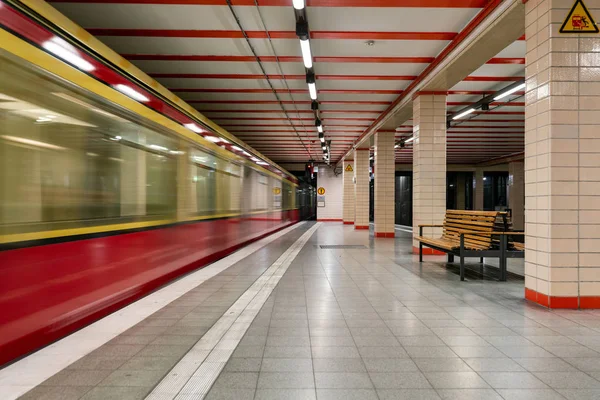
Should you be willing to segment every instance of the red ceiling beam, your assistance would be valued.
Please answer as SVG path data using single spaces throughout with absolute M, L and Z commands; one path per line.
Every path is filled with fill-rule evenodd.
M 259 114 L 268 113 L 283 113 L 283 110 L 227 110 L 223 109 L 221 110 L 200 110 L 204 113 L 261 113 Z M 377 114 L 379 111 L 353 110 L 321 110 L 320 113 L 325 114 L 335 114 L 333 113 L 342 114 Z M 293 113 L 308 113 L 312 114 L 314 112 L 311 110 L 294 110 Z
M 151 54 L 120 54 L 125 58 L 131 60 L 177 61 L 194 61 L 217 62 L 254 62 L 257 60 L 252 56 L 214 55 L 173 55 Z M 433 61 L 435 57 L 321 57 L 317 56 L 313 58 L 315 62 L 345 63 L 388 63 L 392 64 L 405 63 L 429 63 Z M 298 56 L 282 56 L 278 57 L 272 56 L 259 56 L 260 62 L 281 62 L 285 63 L 294 62 L 302 62 L 302 57 Z M 525 58 L 492 58 L 486 64 L 525 64 Z
M 172 78 L 195 79 L 221 79 L 225 80 L 232 79 L 255 80 L 265 79 L 265 76 L 261 74 L 198 74 L 176 73 L 155 73 L 148 75 L 154 78 Z M 372 80 L 381 81 L 413 81 L 418 76 L 402 75 L 317 75 L 316 78 L 322 80 L 353 80 L 368 81 Z M 463 81 L 487 82 L 492 81 L 518 81 L 523 79 L 523 77 L 485 76 L 468 76 Z M 267 79 L 280 80 L 286 79 L 289 80 L 306 80 L 306 75 L 274 75 L 267 75 Z
M 225 88 L 205 89 L 207 88 L 172 88 L 167 89 L 174 93 L 178 92 L 201 93 L 246 93 L 263 94 L 272 93 L 272 89 L 247 89 Z M 317 93 L 324 94 L 348 94 L 371 95 L 375 94 L 386 95 L 394 95 L 401 94 L 403 90 L 384 90 L 380 89 L 372 90 L 361 90 L 331 89 L 320 89 Z M 294 93 L 292 94 L 308 93 L 308 89 L 292 89 L 288 92 Z M 288 93 L 287 89 L 276 89 L 276 93 Z
M 279 104 L 280 102 L 276 100 L 188 100 L 185 102 L 192 104 Z M 321 105 L 359 105 L 387 105 L 391 102 L 383 101 L 319 101 Z M 305 100 L 287 101 L 280 101 L 284 104 L 311 104 L 311 100 Z
M 487 0 L 307 0 L 307 6 L 312 7 L 384 7 L 427 8 L 483 8 L 486 4 Z M 132 4 L 154 4 L 177 5 L 197 5 L 220 6 L 227 6 L 226 0 L 102 0 L 101 3 Z M 274 6 L 287 7 L 292 7 L 292 0 L 261 0 L 259 4 L 264 7 Z M 231 0 L 232 6 L 246 6 L 253 7 L 257 5 L 254 0 Z M 49 0 L 50 3 L 98 3 L 100 0 Z

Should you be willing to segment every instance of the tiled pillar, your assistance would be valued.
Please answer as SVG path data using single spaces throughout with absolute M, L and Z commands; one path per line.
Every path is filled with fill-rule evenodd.
M 446 204 L 446 95 L 418 95 L 413 102 L 413 134 L 416 138 L 413 142 L 413 236 L 419 236 L 419 224 L 442 224 L 445 216 Z M 430 237 L 440 237 L 442 233 L 442 228 L 428 228 L 424 230 L 424 235 Z M 418 253 L 418 242 L 413 240 L 413 251 Z M 433 249 L 423 248 L 424 254 L 433 254 Z
M 343 165 L 343 222 L 350 225 L 354 224 L 355 214 L 355 208 L 354 177 L 354 160 L 344 160 Z
M 375 137 L 374 175 L 374 229 L 375 237 L 384 237 L 393 238 L 395 230 L 395 181 L 394 177 L 395 173 L 395 156 L 394 152 L 395 132 L 376 132 Z
M 370 189 L 369 184 L 370 177 L 369 176 L 369 158 L 370 152 L 368 148 L 364 149 L 356 149 L 354 156 L 354 173 L 356 178 L 356 182 L 354 186 L 355 200 L 355 210 L 354 223 L 355 229 L 369 229 L 369 193 Z
M 480 169 L 477 169 L 474 174 L 474 210 L 484 210 L 484 171 Z
M 509 207 L 512 211 L 512 225 L 514 230 L 522 231 L 524 228 L 525 206 L 525 187 L 524 164 L 523 162 L 511 162 L 509 166 L 508 193 L 508 203 Z
M 527 41 L 526 66 L 525 159 L 525 229 L 526 233 L 525 294 L 528 299 L 551 308 L 600 308 L 600 84 L 598 76 L 600 39 L 597 34 L 578 34 L 562 35 L 557 32 L 574 2 L 561 0 L 539 0 L 526 2 L 526 33 Z M 592 12 L 600 5 L 597 1 L 586 1 Z

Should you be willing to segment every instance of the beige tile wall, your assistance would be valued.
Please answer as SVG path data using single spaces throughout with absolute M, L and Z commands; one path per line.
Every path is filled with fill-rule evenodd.
M 557 32 L 574 2 L 563 0 L 530 0 L 526 5 L 526 30 L 527 44 L 526 67 L 525 176 L 526 282 L 526 288 L 555 297 L 600 296 L 600 70 L 600 39 L 598 34 L 578 34 L 564 35 Z M 600 0 L 587 0 L 586 4 L 596 19 L 600 18 Z
M 354 184 L 353 180 L 354 176 L 354 160 L 343 161 L 343 222 L 354 222 L 355 214 L 355 201 Z M 352 171 L 345 171 L 350 164 Z
M 413 144 L 413 235 L 417 237 L 419 233 L 418 224 L 442 224 L 444 219 L 446 207 L 446 95 L 420 95 L 413 101 L 413 133 L 415 137 Z M 439 237 L 442 233 L 441 228 L 429 228 L 424 231 L 425 236 Z M 418 247 L 418 242 L 414 241 L 413 245 Z
M 354 187 L 355 193 L 355 217 L 354 222 L 355 226 L 369 226 L 369 220 L 369 157 L 370 153 L 369 149 L 356 149 L 354 157 L 354 171 L 356 178 L 356 183 Z
M 395 167 L 394 132 L 376 132 L 375 137 L 374 174 L 374 223 L 375 233 L 384 233 L 393 234 L 395 231 L 395 178 Z

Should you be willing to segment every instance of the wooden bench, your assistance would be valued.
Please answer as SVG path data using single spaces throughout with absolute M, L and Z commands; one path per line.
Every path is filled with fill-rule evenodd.
M 415 238 L 419 243 L 419 261 L 422 262 L 423 245 L 448 254 L 448 262 L 453 262 L 455 254 L 460 257 L 460 279 L 464 282 L 464 257 L 479 257 L 483 263 L 483 257 L 498 257 L 500 266 L 500 280 L 505 282 L 507 275 L 507 258 L 524 258 L 523 252 L 513 249 L 509 249 L 508 241 L 509 235 L 523 235 L 523 232 L 509 232 L 498 229 L 497 219 L 502 218 L 506 227 L 505 218 L 502 212 L 490 211 L 447 210 L 443 225 L 419 225 L 419 236 Z M 430 238 L 423 236 L 423 228 L 443 228 L 442 238 Z

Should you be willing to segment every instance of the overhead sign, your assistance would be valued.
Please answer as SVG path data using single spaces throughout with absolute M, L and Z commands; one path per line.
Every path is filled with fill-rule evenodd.
M 326 191 L 325 188 L 321 187 L 320 186 L 317 190 L 318 195 L 324 195 Z
M 576 1 L 566 18 L 560 29 L 560 33 L 598 33 L 599 29 L 594 19 L 585 5 L 582 0 L 576 0 Z
M 353 169 L 352 164 L 348 164 L 345 169 L 345 172 L 353 172 Z
M 281 192 L 281 188 L 277 187 L 275 187 L 273 188 L 273 192 L 275 195 L 279 195 Z

